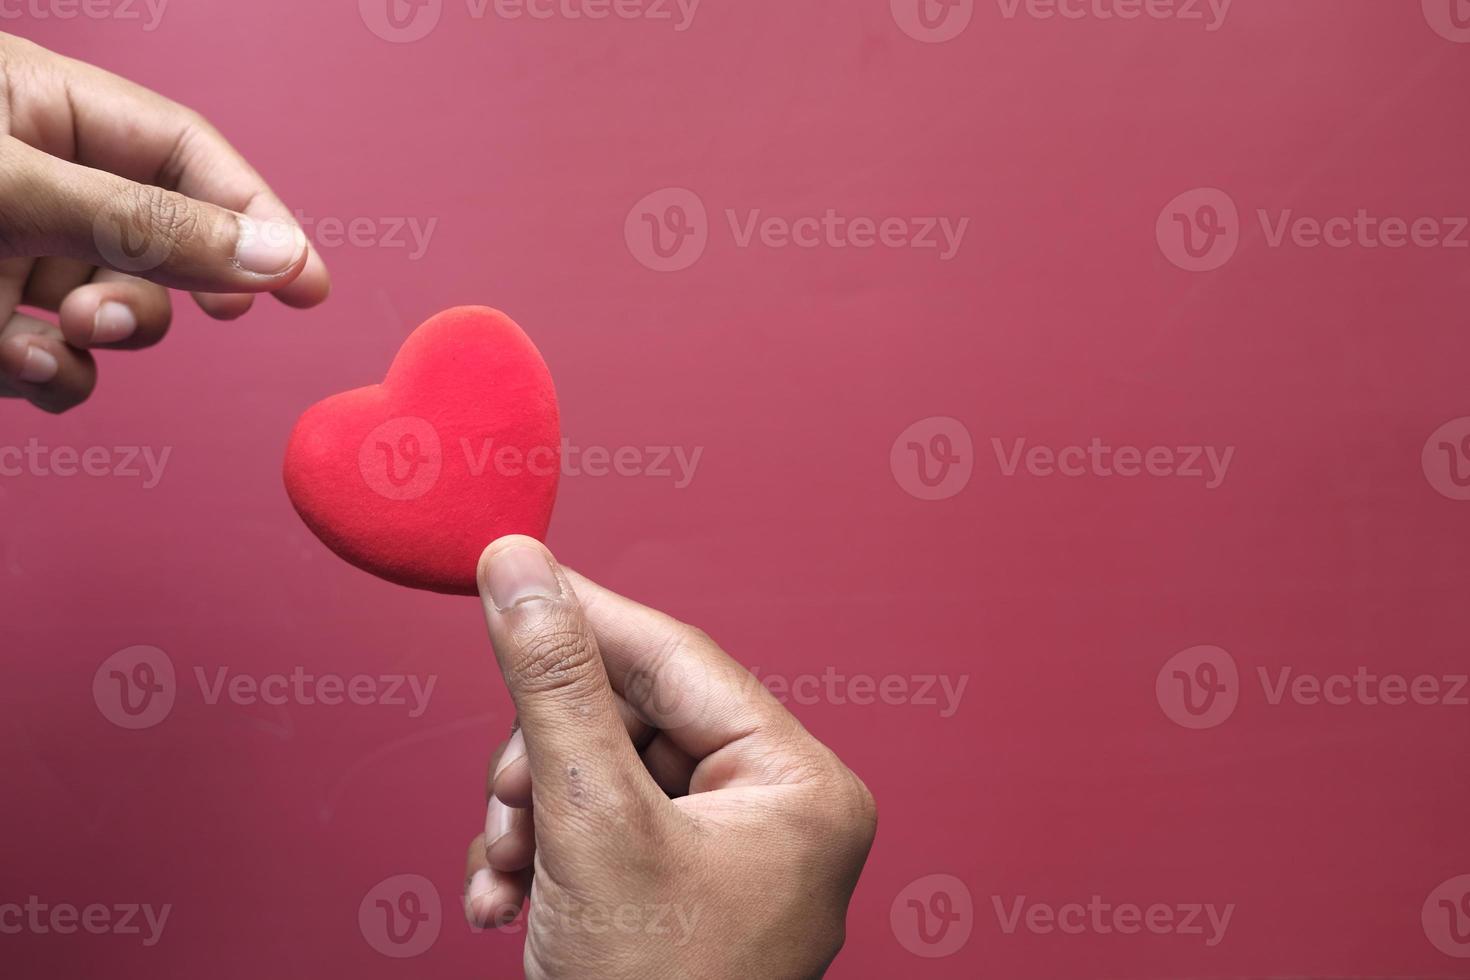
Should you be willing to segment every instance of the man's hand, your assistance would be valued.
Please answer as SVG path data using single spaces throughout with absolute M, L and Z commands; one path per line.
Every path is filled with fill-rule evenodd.
M 206 314 L 230 320 L 248 311 L 255 292 L 270 292 L 289 305 L 306 308 L 320 303 L 330 290 L 327 270 L 288 211 L 263 180 L 208 122 L 196 113 L 105 71 L 55 54 L 22 39 L 0 33 L 0 397 L 22 397 L 50 412 L 65 411 L 89 397 L 97 379 L 91 349 L 137 349 L 157 343 L 170 325 L 169 287 L 190 290 Z M 16 312 L 21 304 L 56 313 L 58 324 Z
M 492 643 L 519 715 L 519 728 L 492 758 L 486 830 L 469 848 L 465 902 L 468 918 L 481 927 L 507 923 L 530 901 L 524 963 L 527 978 L 727 978 L 773 980 L 820 977 L 843 944 L 846 908 L 874 838 L 877 817 L 872 797 L 857 777 L 807 732 L 754 678 L 699 631 L 602 588 L 560 566 L 535 540 L 514 535 L 493 543 L 480 560 L 479 582 Z

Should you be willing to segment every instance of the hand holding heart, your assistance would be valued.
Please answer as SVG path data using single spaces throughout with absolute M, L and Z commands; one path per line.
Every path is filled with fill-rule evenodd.
M 467 858 L 466 913 L 480 927 L 510 922 L 530 899 L 523 967 L 531 980 L 583 977 L 692 977 L 739 980 L 819 977 L 842 946 L 847 905 L 873 840 L 877 820 L 873 799 L 859 779 L 797 722 L 756 679 L 698 630 L 607 590 L 560 566 L 544 547 L 528 537 L 509 537 L 491 544 L 480 561 L 478 583 L 492 643 L 521 725 L 491 759 L 485 834 L 474 839 Z

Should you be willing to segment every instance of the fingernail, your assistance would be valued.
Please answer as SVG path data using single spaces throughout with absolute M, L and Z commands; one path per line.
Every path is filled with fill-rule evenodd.
M 561 594 L 560 584 L 544 552 L 528 545 L 516 545 L 490 557 L 487 575 L 487 585 L 493 603 L 498 611 L 505 612 L 525 602 L 559 598 Z
M 305 233 L 294 224 L 276 219 L 258 221 L 241 215 L 235 262 L 240 268 L 251 273 L 268 276 L 278 275 L 292 268 L 299 260 L 306 246 Z
M 508 740 L 494 771 L 494 778 L 498 779 L 502 772 L 525 755 L 525 747 L 524 738 L 521 730 L 517 729 Z
M 488 805 L 485 837 L 487 850 L 507 834 L 511 829 L 513 814 L 510 808 L 496 798 L 492 798 Z
M 473 925 L 483 928 L 489 924 L 494 910 L 489 901 L 495 890 L 493 878 L 487 869 L 480 869 L 473 874 L 466 888 L 465 903 L 466 916 Z
M 18 376 L 19 381 L 35 384 L 45 384 L 54 379 L 59 370 L 59 363 L 54 355 L 36 345 L 32 345 L 27 348 L 26 356 Z
M 106 344 L 119 342 L 131 336 L 137 327 L 136 317 L 127 305 L 115 301 L 107 301 L 100 305 L 94 317 L 94 325 L 91 337 L 91 344 Z

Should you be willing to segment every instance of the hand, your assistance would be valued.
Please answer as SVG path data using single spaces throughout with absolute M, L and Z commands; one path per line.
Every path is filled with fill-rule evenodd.
M 808 733 L 754 678 L 699 631 L 597 586 L 557 563 L 534 539 L 516 536 L 499 539 L 481 557 L 478 580 L 492 643 L 518 713 L 519 728 L 492 758 L 486 830 L 469 848 L 465 902 L 468 918 L 479 927 L 507 924 L 529 899 L 524 974 L 532 980 L 568 978 L 819 978 L 844 943 L 846 908 L 875 835 L 876 811 L 872 796 L 855 775 Z
M 234 319 L 249 310 L 254 292 L 269 292 L 292 307 L 320 304 L 330 290 L 327 270 L 288 211 L 260 177 L 208 122 L 196 113 L 105 71 L 55 54 L 22 39 L 0 33 L 0 379 L 0 397 L 22 397 L 50 412 L 64 411 L 87 399 L 96 382 L 93 348 L 132 349 L 153 345 L 165 334 L 171 315 L 168 287 L 191 290 L 203 311 L 219 319 Z M 57 314 L 59 325 L 15 311 L 22 304 Z

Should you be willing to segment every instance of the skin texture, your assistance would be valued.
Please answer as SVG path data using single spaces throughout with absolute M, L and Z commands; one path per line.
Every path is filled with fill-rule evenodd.
M 286 207 L 237 151 L 199 114 L 103 70 L 57 55 L 19 37 L 0 34 L 0 397 L 20 397 L 49 412 L 62 412 L 84 402 L 97 383 L 94 349 L 132 350 L 150 346 L 164 337 L 171 319 L 170 288 L 190 290 L 201 309 L 217 319 L 234 319 L 249 310 L 255 293 L 268 292 L 290 306 L 306 308 L 324 301 L 331 287 L 327 270 Z
M 480 928 L 508 924 L 527 904 L 524 974 L 533 980 L 572 978 L 809 978 L 821 976 L 843 945 L 846 908 L 874 838 L 877 809 L 862 782 L 703 632 L 604 589 L 558 564 L 536 540 L 512 535 L 491 544 L 480 560 L 478 578 L 492 644 L 518 713 L 518 729 L 491 757 L 485 832 L 471 842 L 467 861 L 465 903 L 468 919 Z

